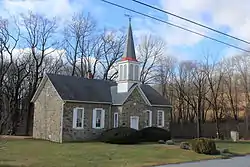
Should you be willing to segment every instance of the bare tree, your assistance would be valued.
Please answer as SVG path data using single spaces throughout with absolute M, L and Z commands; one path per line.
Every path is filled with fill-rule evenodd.
M 146 35 L 141 38 L 141 42 L 139 44 L 137 48 L 138 52 L 138 58 L 142 65 L 141 68 L 140 81 L 143 83 L 147 83 L 153 80 L 154 79 L 154 75 L 152 74 L 155 69 L 157 63 L 159 59 L 163 55 L 165 48 L 165 44 L 163 40 L 154 36 L 150 35 Z
M 250 89 L 250 85 L 249 87 L 250 80 L 249 75 L 250 73 L 249 68 L 250 62 L 249 55 L 239 55 L 234 57 L 233 60 L 238 71 L 240 75 L 240 80 L 242 88 L 243 86 L 243 91 L 245 95 L 245 112 L 246 130 L 246 134 L 244 135 L 248 136 L 249 126 L 248 128 L 249 120 L 248 106 L 250 105 L 250 94 L 249 96 Z
M 0 18 L 0 134 L 2 133 L 3 129 L 6 125 L 9 115 L 8 111 L 8 106 L 5 105 L 6 98 L 3 92 L 4 90 L 3 86 L 4 78 L 5 78 L 8 71 L 13 63 L 14 50 L 16 47 L 18 43 L 20 35 L 20 28 L 15 24 L 14 28 L 16 29 L 12 31 L 11 32 L 11 28 L 8 20 Z
M 104 32 L 101 37 L 102 41 L 101 42 L 101 54 L 100 58 L 98 62 L 101 64 L 102 68 L 100 73 L 102 73 L 102 79 L 107 80 L 112 80 L 116 78 L 118 73 L 118 72 L 115 66 L 115 63 L 122 57 L 124 45 L 125 43 L 125 37 L 124 33 L 122 33 L 111 31 L 104 30 Z
M 238 95 L 240 91 L 239 86 L 239 76 L 237 73 L 237 69 L 234 62 L 232 58 L 228 58 L 223 60 L 224 70 L 225 68 L 225 74 L 223 78 L 223 85 L 225 85 L 225 91 L 228 102 L 231 110 L 232 116 L 233 116 L 235 121 L 238 121 L 239 119 L 239 95 Z
M 82 13 L 78 13 L 73 16 L 71 21 L 66 27 L 64 33 L 65 38 L 64 39 L 64 48 L 66 51 L 68 63 L 72 66 L 72 71 L 71 76 L 78 75 L 83 77 L 87 76 L 86 75 L 87 70 L 89 70 L 91 62 L 95 57 L 94 53 L 96 53 L 95 50 L 95 45 L 96 47 L 99 41 L 99 40 L 95 33 L 96 28 L 96 24 L 93 18 L 89 15 L 88 14 L 86 18 Z
M 25 30 L 25 31 L 22 36 L 22 38 L 24 41 L 26 45 L 23 47 L 27 46 L 26 47 L 30 48 L 30 53 L 32 57 L 33 66 L 31 73 L 32 79 L 30 84 L 29 82 L 29 95 L 27 99 L 27 107 L 28 105 L 27 112 L 28 112 L 27 117 L 27 128 L 26 132 L 28 135 L 29 128 L 31 124 L 32 118 L 32 107 L 33 107 L 30 101 L 34 94 L 42 77 L 44 72 L 41 70 L 43 70 L 42 65 L 43 67 L 44 60 L 47 56 L 52 54 L 57 48 L 57 44 L 59 43 L 55 40 L 54 36 L 56 32 L 57 27 L 56 23 L 56 19 L 49 19 L 43 16 L 29 12 L 30 13 L 26 15 L 22 14 L 22 19 L 20 24 Z
M 211 65 L 208 61 L 208 56 L 206 66 L 207 70 L 205 72 L 205 76 L 206 74 L 208 84 L 210 91 L 206 99 L 208 101 L 212 108 L 216 122 L 217 138 L 220 138 L 220 125 L 221 116 L 220 112 L 222 112 L 219 101 L 221 93 L 222 80 L 224 73 L 222 70 L 221 65 L 221 63 L 212 62 Z

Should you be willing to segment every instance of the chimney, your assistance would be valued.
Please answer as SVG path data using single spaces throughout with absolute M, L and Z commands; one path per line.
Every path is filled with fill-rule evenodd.
M 93 76 L 91 70 L 88 70 L 87 75 L 88 80 L 89 79 L 93 79 Z

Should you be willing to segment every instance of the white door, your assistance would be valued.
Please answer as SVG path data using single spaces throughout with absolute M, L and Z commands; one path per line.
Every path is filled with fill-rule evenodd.
M 130 119 L 130 127 L 137 130 L 139 129 L 139 117 L 137 116 L 131 116 Z

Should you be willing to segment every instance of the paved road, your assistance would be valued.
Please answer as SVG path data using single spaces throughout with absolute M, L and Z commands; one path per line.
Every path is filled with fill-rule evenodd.
M 242 157 L 236 157 L 229 159 L 211 160 L 198 162 L 188 163 L 178 164 L 168 165 L 158 166 L 161 167 L 250 167 L 250 156 L 246 156 Z

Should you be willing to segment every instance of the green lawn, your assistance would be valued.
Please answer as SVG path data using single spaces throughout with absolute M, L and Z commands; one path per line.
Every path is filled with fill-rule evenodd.
M 33 167 L 72 167 L 136 167 L 149 166 L 158 164 L 162 164 L 182 162 L 214 158 L 218 158 L 220 156 L 212 156 L 197 154 L 192 151 L 183 150 L 179 149 L 179 146 L 172 146 L 156 144 L 125 145 L 115 145 L 100 143 L 72 143 L 58 144 L 46 141 L 33 140 L 29 139 L 24 139 L 22 140 L 10 140 L 5 143 L 0 143 L 0 165 L 2 167 L 22 166 Z M 250 143 L 220 143 L 217 145 L 222 148 L 228 148 L 235 153 L 250 153 Z

